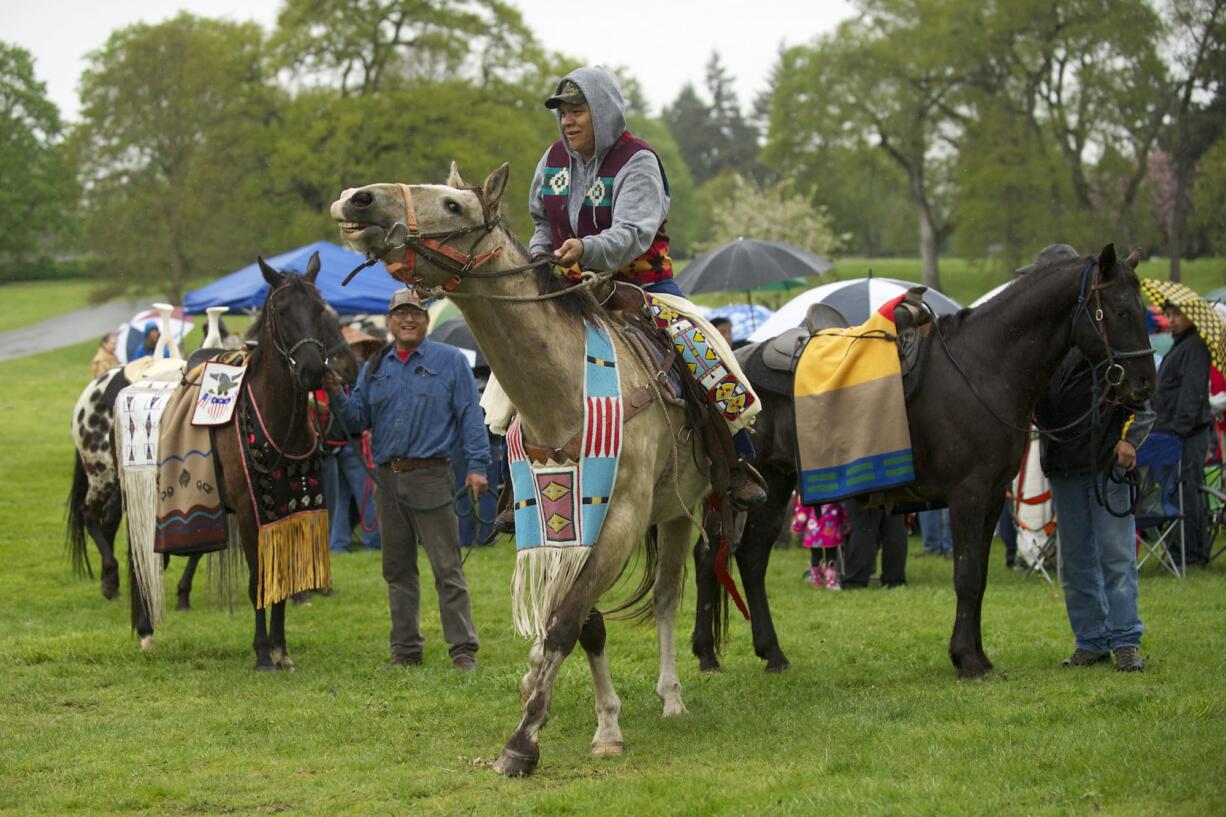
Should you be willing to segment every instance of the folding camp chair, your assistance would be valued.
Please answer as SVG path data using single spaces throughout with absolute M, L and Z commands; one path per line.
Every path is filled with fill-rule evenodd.
M 1049 584 L 1053 582 L 1049 569 L 1055 565 L 1059 582 L 1061 568 L 1057 525 L 1049 482 L 1044 475 L 1040 465 L 1038 435 L 1032 430 L 1031 438 L 1024 453 L 1018 474 L 1006 495 L 1017 534 L 1017 557 L 1026 567 L 1025 576 L 1041 575 Z
M 1206 465 L 1204 483 L 1200 488 L 1206 527 L 1205 544 L 1210 562 L 1226 552 L 1226 471 L 1220 461 Z
M 1186 576 L 1184 517 L 1180 475 L 1182 444 L 1180 439 L 1160 432 L 1153 432 L 1137 452 L 1137 468 L 1139 479 L 1138 499 L 1134 507 L 1139 546 L 1138 570 L 1152 557 L 1160 567 L 1181 578 Z

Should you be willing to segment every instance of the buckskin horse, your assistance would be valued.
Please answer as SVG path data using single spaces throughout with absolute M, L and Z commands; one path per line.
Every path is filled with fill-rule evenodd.
M 1003 293 L 980 306 L 937 319 L 921 346 L 918 363 L 908 377 L 907 411 L 917 481 L 906 490 L 882 498 L 889 500 L 945 500 L 950 507 L 954 550 L 954 582 L 958 605 L 948 652 L 960 678 L 980 678 L 994 667 L 983 650 L 981 616 L 991 540 L 1007 486 L 1019 469 L 1035 405 L 1052 372 L 1074 345 L 1101 368 L 1104 387 L 1111 386 L 1119 398 L 1136 402 L 1147 398 L 1157 382 L 1135 268 L 1139 252 L 1119 262 L 1110 243 L 1098 256 L 1060 261 L 1024 276 Z M 768 503 L 752 511 L 736 554 L 753 617 L 754 649 L 771 670 L 785 664 L 772 623 L 763 577 L 795 478 L 795 419 L 790 400 L 779 399 L 755 379 L 752 367 L 746 370 L 764 403 L 755 430 L 761 470 L 772 486 Z M 710 557 L 696 560 L 700 602 L 692 644 L 703 669 L 719 669 L 714 650 L 722 607 L 716 602 Z M 804 417 L 799 422 L 820 423 L 822 418 Z
M 345 191 L 331 209 L 345 239 L 358 251 L 406 266 L 419 289 L 445 288 L 463 314 L 491 368 L 518 411 L 526 435 L 541 447 L 560 448 L 583 426 L 584 318 L 606 321 L 618 356 L 622 395 L 650 393 L 653 376 L 638 360 L 626 339 L 582 285 L 566 292 L 551 271 L 534 262 L 501 222 L 499 210 L 509 168 L 504 163 L 478 188 L 465 187 L 454 165 L 446 185 L 375 184 Z M 613 687 L 605 647 L 605 624 L 596 602 L 615 582 L 650 525 L 656 525 L 658 551 L 650 586 L 659 644 L 659 677 L 656 687 L 666 717 L 686 713 L 676 672 L 674 623 L 693 527 L 689 510 L 708 487 L 705 453 L 681 435 L 686 421 L 683 408 L 654 397 L 625 422 L 616 483 L 599 537 L 569 590 L 544 616 L 548 627 L 529 653 L 530 669 L 520 682 L 523 717 L 493 767 L 509 777 L 530 774 L 539 762 L 538 734 L 548 718 L 553 687 L 560 667 L 577 642 L 584 648 L 593 678 L 598 726 L 591 745 L 594 754 L 620 754 L 624 746 L 619 723 L 620 702 Z
M 243 382 L 256 402 L 269 437 L 285 452 L 309 451 L 315 443 L 316 431 L 308 418 L 307 399 L 310 392 L 322 387 L 324 370 L 331 366 L 345 383 L 356 380 L 357 364 L 341 335 L 338 323 L 313 286 L 320 267 L 317 254 L 310 259 L 305 276 L 279 273 L 260 260 L 260 268 L 270 287 L 265 306 L 247 333 L 258 341 Z M 227 511 L 235 515 L 240 542 L 230 542 L 230 547 L 241 547 L 248 566 L 248 590 L 255 613 L 255 635 L 253 646 L 257 656 L 256 670 L 293 669 L 284 634 L 284 600 L 271 605 L 271 629 L 265 609 L 257 607 L 258 567 L 258 528 L 249 495 L 241 453 L 234 433 L 213 433 L 213 443 Z M 153 627 L 146 602 L 128 562 L 132 601 L 131 623 L 146 651 L 153 648 Z M 84 536 L 70 540 L 74 561 L 84 560 Z M 117 528 L 121 506 L 116 505 L 113 523 Z M 108 447 L 113 451 L 115 442 L 108 440 Z

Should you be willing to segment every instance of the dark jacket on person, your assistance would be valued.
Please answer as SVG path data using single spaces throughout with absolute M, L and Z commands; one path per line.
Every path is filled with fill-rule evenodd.
M 1152 401 L 1157 417 L 1156 430 L 1182 438 L 1186 438 L 1208 427 L 1211 421 L 1211 413 L 1208 401 L 1211 358 L 1204 341 L 1193 328 L 1175 338 L 1173 346 L 1164 357 L 1159 368 L 1157 386 Z
M 1043 472 L 1050 476 L 1097 473 L 1105 470 L 1113 460 L 1114 447 L 1123 438 L 1139 449 L 1154 424 L 1154 413 L 1145 405 L 1119 405 L 1102 408 L 1096 429 L 1093 413 L 1087 414 L 1095 398 L 1093 392 L 1093 364 L 1075 347 L 1066 356 L 1052 376 L 1036 407 L 1037 424 L 1041 428 L 1061 428 L 1086 415 L 1074 428 L 1042 436 L 1040 448 Z

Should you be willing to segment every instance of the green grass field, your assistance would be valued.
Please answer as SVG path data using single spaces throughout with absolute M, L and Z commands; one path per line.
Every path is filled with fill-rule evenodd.
M 348 553 L 333 563 L 337 594 L 288 612 L 288 639 L 299 670 L 290 674 L 253 674 L 251 612 L 228 613 L 209 604 L 202 569 L 192 613 L 172 613 L 158 631 L 159 651 L 142 655 L 128 627 L 127 602 L 105 603 L 95 582 L 71 577 L 64 553 L 63 516 L 72 456 L 67 425 L 92 343 L 0 364 L 4 389 L 0 442 L 0 548 L 6 566 L 0 580 L 0 814 L 262 814 L 939 815 L 1217 815 L 1226 813 L 1226 572 L 1220 563 L 1181 582 L 1146 570 L 1140 591 L 1149 671 L 1125 676 L 1103 667 L 1068 672 L 1055 666 L 1072 648 L 1059 590 L 1004 568 L 999 548 L 994 552 L 985 606 L 985 645 L 999 672 L 983 682 L 957 682 L 945 652 L 955 604 L 948 561 L 912 559 L 907 589 L 836 593 L 812 591 L 800 579 L 808 558 L 800 549 L 776 553 L 769 578 L 778 629 L 793 666 L 783 675 L 766 675 L 752 654 L 747 624 L 735 621 L 722 675 L 700 675 L 688 654 L 678 658 L 689 716 L 661 720 L 653 628 L 611 622 L 608 649 L 622 706 L 625 756 L 595 760 L 587 753 L 595 722 L 590 681 L 583 656 L 574 654 L 561 671 L 536 777 L 505 781 L 487 768 L 520 717 L 517 680 L 525 669 L 527 645 L 511 632 L 508 586 L 514 556 L 506 544 L 475 552 L 467 565 L 482 646 L 477 674 L 463 677 L 448 667 L 432 588 L 424 591 L 425 666 L 384 672 L 388 621 L 378 556 Z M 679 644 L 687 644 L 695 595 L 688 589 L 678 627 Z

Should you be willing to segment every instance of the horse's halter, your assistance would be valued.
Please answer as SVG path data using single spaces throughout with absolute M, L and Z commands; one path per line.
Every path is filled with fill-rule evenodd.
M 1125 371 L 1120 361 L 1152 356 L 1155 352 L 1152 348 L 1129 351 L 1118 351 L 1111 346 L 1108 336 L 1104 313 L 1101 302 L 1101 291 L 1115 282 L 1103 282 L 1101 270 L 1096 260 L 1090 258 L 1082 272 L 1079 298 L 1071 316 L 1073 325 L 1084 314 L 1096 334 L 1103 344 L 1107 368 L 1103 375 L 1104 380 L 1110 387 L 1118 387 L 1124 382 Z M 1095 309 L 1091 313 L 1089 301 L 1092 296 Z
M 343 337 L 338 337 L 337 342 L 330 347 L 326 347 L 323 341 L 313 336 L 304 337 L 287 347 L 281 325 L 277 318 L 278 314 L 275 298 L 286 289 L 281 286 L 272 291 L 266 299 L 265 306 L 266 319 L 269 324 L 269 333 L 274 346 L 286 362 L 293 380 L 298 383 L 298 362 L 294 355 L 300 349 L 305 346 L 313 346 L 318 349 L 325 369 L 329 369 L 329 361 L 332 355 L 346 346 Z
M 501 216 L 491 216 L 488 206 L 478 189 L 467 188 L 476 194 L 482 208 L 482 223 L 447 231 L 422 233 L 419 229 L 410 185 L 397 184 L 402 196 L 405 210 L 405 221 L 394 223 L 387 231 L 385 238 L 386 251 L 404 248 L 404 260 L 387 264 L 388 273 L 409 285 L 418 283 L 415 271 L 417 255 L 420 255 L 441 268 L 454 274 L 442 287 L 448 293 L 458 285 L 463 277 L 501 254 L 502 246 L 484 253 L 474 253 L 476 248 L 501 222 Z M 447 245 L 452 239 L 479 231 L 483 233 L 473 244 L 470 252 L 466 254 Z M 403 238 L 399 245 L 392 245 L 402 234 Z

